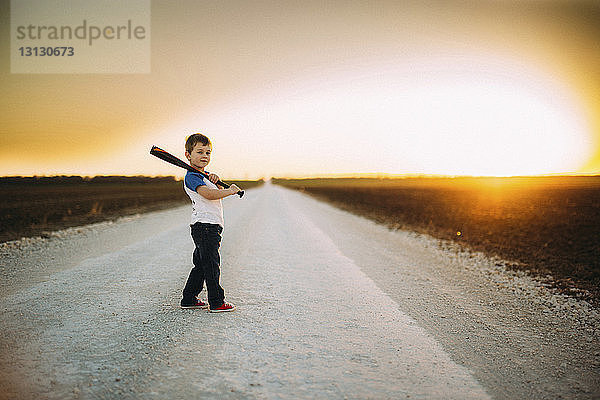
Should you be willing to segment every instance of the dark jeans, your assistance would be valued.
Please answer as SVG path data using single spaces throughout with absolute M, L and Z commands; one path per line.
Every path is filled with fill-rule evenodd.
M 193 262 L 194 266 L 189 275 L 187 282 L 183 291 L 183 302 L 188 303 L 193 303 L 196 297 L 201 291 L 205 281 L 208 294 L 208 302 L 211 308 L 219 307 L 224 301 L 224 292 L 219 283 L 220 275 L 220 259 L 219 250 L 222 232 L 223 228 L 219 224 L 195 223 L 191 228 L 191 234 L 196 247 L 193 254 Z

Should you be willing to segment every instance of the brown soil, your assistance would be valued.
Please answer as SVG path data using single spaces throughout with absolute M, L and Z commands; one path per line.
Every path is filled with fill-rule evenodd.
M 3 200 L 0 204 L 0 242 L 19 239 L 23 237 L 44 236 L 55 230 L 113 219 L 123 216 L 169 208 L 190 203 L 182 188 L 182 182 L 172 177 L 133 177 L 103 176 L 91 178 L 57 176 L 59 177 L 8 177 L 0 178 L 0 196 Z M 262 181 L 237 181 L 240 187 L 246 189 L 258 184 Z
M 396 229 L 406 229 L 428 234 L 443 240 L 451 240 L 474 250 L 501 257 L 514 263 L 512 268 L 528 270 L 542 279 L 546 279 L 566 293 L 583 298 L 595 304 L 600 304 L 600 177 L 552 177 L 518 178 L 447 178 L 275 180 L 275 183 L 302 190 L 352 212 L 360 214 Z

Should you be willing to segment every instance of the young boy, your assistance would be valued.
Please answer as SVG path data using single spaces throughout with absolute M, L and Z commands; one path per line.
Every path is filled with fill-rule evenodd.
M 183 291 L 183 297 L 181 301 L 181 308 L 209 308 L 209 312 L 226 312 L 235 310 L 235 305 L 224 301 L 224 292 L 219 283 L 220 273 L 220 259 L 219 250 L 222 232 L 224 224 L 221 198 L 236 194 L 240 189 L 234 183 L 227 190 L 215 184 L 220 178 L 214 174 L 209 174 L 209 178 L 205 179 L 201 174 L 188 171 L 184 180 L 184 189 L 192 201 L 191 233 L 195 246 L 193 257 L 194 266 L 190 273 Z M 185 144 L 185 154 L 191 165 L 200 170 L 207 173 L 204 169 L 210 161 L 212 146 L 210 140 L 204 135 L 197 133 L 188 137 Z M 208 304 L 197 298 L 203 287 L 204 282 L 206 282 L 208 297 Z

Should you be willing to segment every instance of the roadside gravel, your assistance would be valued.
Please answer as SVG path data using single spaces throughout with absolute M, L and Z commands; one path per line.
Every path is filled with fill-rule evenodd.
M 188 205 L 167 210 L 158 211 L 121 217 L 113 221 L 106 221 L 47 233 L 43 236 L 29 237 L 18 240 L 0 243 L 1 276 L 0 283 L 0 297 L 15 293 L 22 289 L 46 280 L 54 273 L 73 267 L 85 259 L 99 256 L 112 251 L 116 251 L 128 245 L 155 235 L 160 232 L 181 226 L 182 219 L 189 211 Z
M 486 386 L 495 399 L 527 398 L 544 399 L 568 398 L 573 399 L 600 399 L 600 311 L 587 302 L 566 296 L 523 272 L 507 268 L 508 262 L 476 252 L 465 251 L 453 243 L 440 241 L 427 235 L 404 231 L 391 230 L 370 220 L 347 212 L 318 201 L 303 201 L 304 194 L 293 195 L 295 208 L 311 218 L 331 239 L 343 254 L 350 258 L 409 315 L 440 341 L 457 362 L 470 368 L 476 378 Z

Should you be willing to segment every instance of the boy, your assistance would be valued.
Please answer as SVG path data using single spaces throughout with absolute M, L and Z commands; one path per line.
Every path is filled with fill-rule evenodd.
M 224 301 L 224 292 L 219 283 L 220 271 L 220 259 L 219 250 L 222 232 L 224 224 L 221 198 L 236 194 L 240 189 L 234 183 L 227 190 L 215 184 L 219 179 L 218 175 L 210 174 L 208 180 L 198 173 L 188 171 L 184 180 L 184 189 L 192 201 L 191 233 L 195 246 L 193 257 L 194 266 L 190 273 L 183 292 L 183 297 L 180 304 L 181 308 L 209 308 L 209 312 L 226 312 L 235 310 L 235 305 Z M 200 170 L 207 173 L 204 169 L 210 161 L 212 146 L 210 140 L 204 135 L 197 133 L 188 137 L 185 144 L 185 154 L 191 165 Z M 204 282 L 206 282 L 208 297 L 208 304 L 197 298 L 203 287 Z

